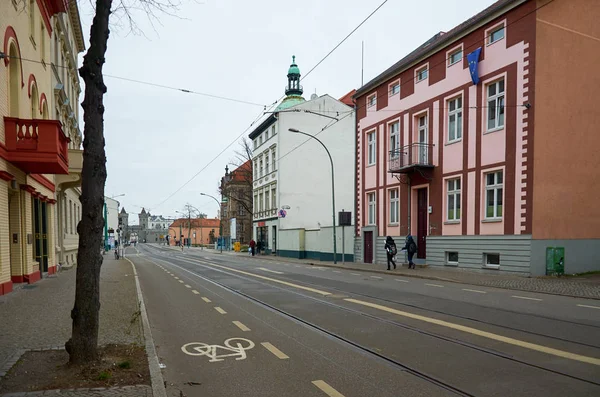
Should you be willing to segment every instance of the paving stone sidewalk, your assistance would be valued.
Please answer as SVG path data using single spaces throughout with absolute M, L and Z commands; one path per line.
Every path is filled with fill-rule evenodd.
M 61 348 L 70 336 L 71 324 L 70 312 L 73 306 L 75 294 L 75 281 L 76 269 L 72 268 L 43 279 L 33 284 L 24 286 L 9 294 L 0 297 L 0 318 L 6 319 L 0 323 L 0 373 L 25 350 L 34 349 Z M 99 342 L 102 345 L 110 343 L 143 343 L 143 334 L 141 322 L 136 314 L 139 310 L 135 280 L 131 264 L 125 260 L 114 260 L 108 253 L 104 258 L 101 274 L 101 300 Z M 67 396 L 71 397 L 106 396 L 153 396 L 150 386 L 136 386 L 124 388 L 60 390 L 14 394 L 5 394 L 0 396 Z
M 507 289 L 526 291 L 600 300 L 600 275 L 596 275 L 576 277 L 530 277 L 503 273 L 491 270 L 483 270 L 479 271 L 456 268 L 449 269 L 434 267 L 419 267 L 415 269 L 409 269 L 405 266 L 392 271 L 387 271 L 385 265 L 350 262 L 334 264 L 330 262 L 324 262 L 312 260 L 302 260 L 266 255 L 261 255 L 250 258 L 247 253 L 238 253 L 230 251 L 223 251 L 224 254 L 240 256 L 250 259 L 267 260 L 337 268 L 387 274 L 391 274 L 419 278 Z

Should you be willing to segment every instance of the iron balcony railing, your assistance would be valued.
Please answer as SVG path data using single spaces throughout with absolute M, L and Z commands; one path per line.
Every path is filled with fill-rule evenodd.
M 428 167 L 433 167 L 433 144 L 423 143 L 413 143 L 398 149 L 392 150 L 389 153 L 389 172 L 409 172 L 419 167 L 430 168 Z

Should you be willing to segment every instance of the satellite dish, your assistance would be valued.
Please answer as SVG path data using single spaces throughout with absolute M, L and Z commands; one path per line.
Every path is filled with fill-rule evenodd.
M 283 205 L 281 208 L 285 210 L 288 210 L 292 208 L 288 205 Z
M 312 100 L 319 98 L 317 97 L 319 96 L 315 93 L 313 93 L 310 98 Z

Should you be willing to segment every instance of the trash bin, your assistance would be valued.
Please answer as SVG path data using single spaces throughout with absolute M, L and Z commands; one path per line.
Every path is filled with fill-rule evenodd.
M 565 251 L 564 247 L 547 247 L 546 254 L 546 275 L 560 275 L 564 274 L 565 258 Z

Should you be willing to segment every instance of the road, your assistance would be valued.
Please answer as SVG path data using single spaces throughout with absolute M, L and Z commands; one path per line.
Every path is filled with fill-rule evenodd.
M 127 256 L 136 266 L 159 358 L 167 367 L 163 370 L 169 396 L 381 396 L 600 396 L 600 301 L 589 300 L 366 273 L 218 253 L 211 250 L 187 249 L 183 252 L 159 245 L 141 244 Z

